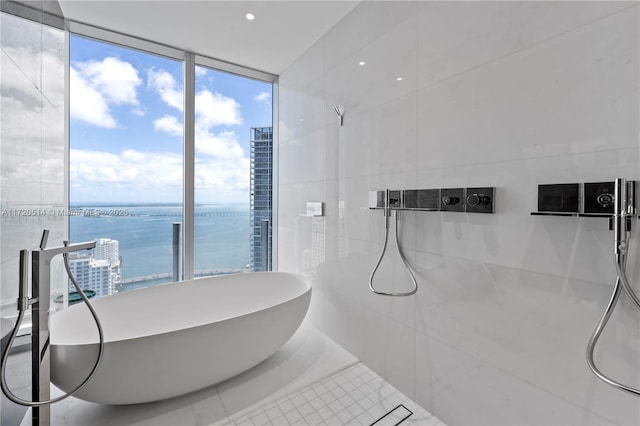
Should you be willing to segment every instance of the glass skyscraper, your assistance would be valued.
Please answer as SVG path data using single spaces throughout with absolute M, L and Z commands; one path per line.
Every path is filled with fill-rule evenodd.
M 251 160 L 250 189 L 250 212 L 252 233 L 251 238 L 251 252 L 250 267 L 252 271 L 260 271 L 271 270 L 272 222 L 272 193 L 273 171 L 273 134 L 272 127 L 252 127 L 250 131 Z

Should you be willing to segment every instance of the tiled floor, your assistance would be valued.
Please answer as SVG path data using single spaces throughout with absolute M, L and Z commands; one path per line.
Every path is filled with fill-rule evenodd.
M 216 423 L 217 426 L 228 425 L 274 425 L 278 426 L 297 425 L 374 425 L 378 426 L 401 425 L 439 426 L 444 424 L 361 363 L 352 366 L 276 401 L 257 408 L 248 409 L 234 415 L 223 421 Z

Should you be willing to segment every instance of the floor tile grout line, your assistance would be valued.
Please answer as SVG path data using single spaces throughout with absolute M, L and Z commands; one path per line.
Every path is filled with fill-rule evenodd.
M 396 405 L 405 399 L 415 404 L 418 409 L 424 412 L 425 418 L 433 419 L 434 424 L 439 421 L 436 417 L 430 414 L 423 408 L 363 364 L 357 363 L 347 368 L 340 372 L 310 384 L 306 390 L 302 389 L 256 410 L 264 413 L 267 408 L 271 409 L 277 406 L 282 411 L 281 405 L 288 403 L 293 404 L 298 418 L 294 420 L 294 424 L 300 420 L 306 421 L 307 417 L 314 416 L 324 421 L 335 418 L 342 422 L 352 422 L 370 411 L 372 407 L 377 407 L 382 410 L 375 415 L 382 415 L 392 405 Z M 337 405 L 343 408 L 335 409 L 325 404 L 317 409 L 309 403 L 319 400 L 324 403 L 317 391 L 322 391 L 321 395 L 326 395 L 338 387 L 342 388 L 341 384 L 352 383 L 358 383 L 358 381 L 370 387 L 372 391 L 363 393 L 358 399 L 353 398 L 347 391 L 341 400 L 338 396 L 329 404 Z M 301 413 L 298 406 L 292 400 L 301 398 L 314 410 L 305 416 Z M 373 405 L 368 409 L 364 408 L 359 402 L 367 399 Z M 371 394 L 378 403 L 385 402 L 389 404 L 388 408 L 384 408 L 371 399 Z M 273 420 L 267 415 L 268 420 L 274 421 L 283 418 L 290 422 L 288 417 L 284 415 Z M 310 391 L 316 396 L 310 400 L 305 396 Z M 348 405 L 344 403 L 345 396 L 349 397 Z M 357 409 L 353 411 L 349 408 L 357 405 Z M 383 392 L 386 387 L 388 394 L 383 396 Z M 376 394 L 381 395 L 376 398 Z
M 263 405 L 257 405 L 261 402 L 254 403 L 255 407 L 251 406 L 245 408 L 236 413 L 227 416 L 227 421 L 233 420 L 235 423 L 235 417 L 240 414 L 239 418 L 242 418 L 245 414 L 249 415 L 254 412 L 254 411 L 278 402 L 279 401 L 298 393 L 302 395 L 302 391 L 308 389 L 310 390 L 313 385 L 320 382 L 325 379 L 341 373 L 346 370 L 361 363 L 357 360 L 348 365 L 341 368 L 333 372 L 329 373 L 313 382 L 309 384 L 303 385 L 296 389 L 292 390 L 289 394 L 285 395 L 278 399 Z M 253 407 L 253 410 L 249 411 L 252 407 Z

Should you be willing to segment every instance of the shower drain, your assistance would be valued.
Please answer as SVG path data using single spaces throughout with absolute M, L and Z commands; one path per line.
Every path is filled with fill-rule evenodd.
M 371 426 L 375 425 L 380 426 L 395 426 L 399 425 L 403 422 L 414 413 L 404 406 L 405 405 L 400 404 L 385 414 L 370 425 Z

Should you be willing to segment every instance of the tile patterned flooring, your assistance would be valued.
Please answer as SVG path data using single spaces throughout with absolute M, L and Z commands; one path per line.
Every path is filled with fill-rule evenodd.
M 277 426 L 296 425 L 371 425 L 375 423 L 376 426 L 399 425 L 444 426 L 442 422 L 407 397 L 361 363 L 356 364 L 276 401 L 258 408 L 251 408 L 236 414 L 221 422 L 216 423 L 215 426 L 230 425 L 239 426 L 258 425 L 262 426 L 271 425 Z

